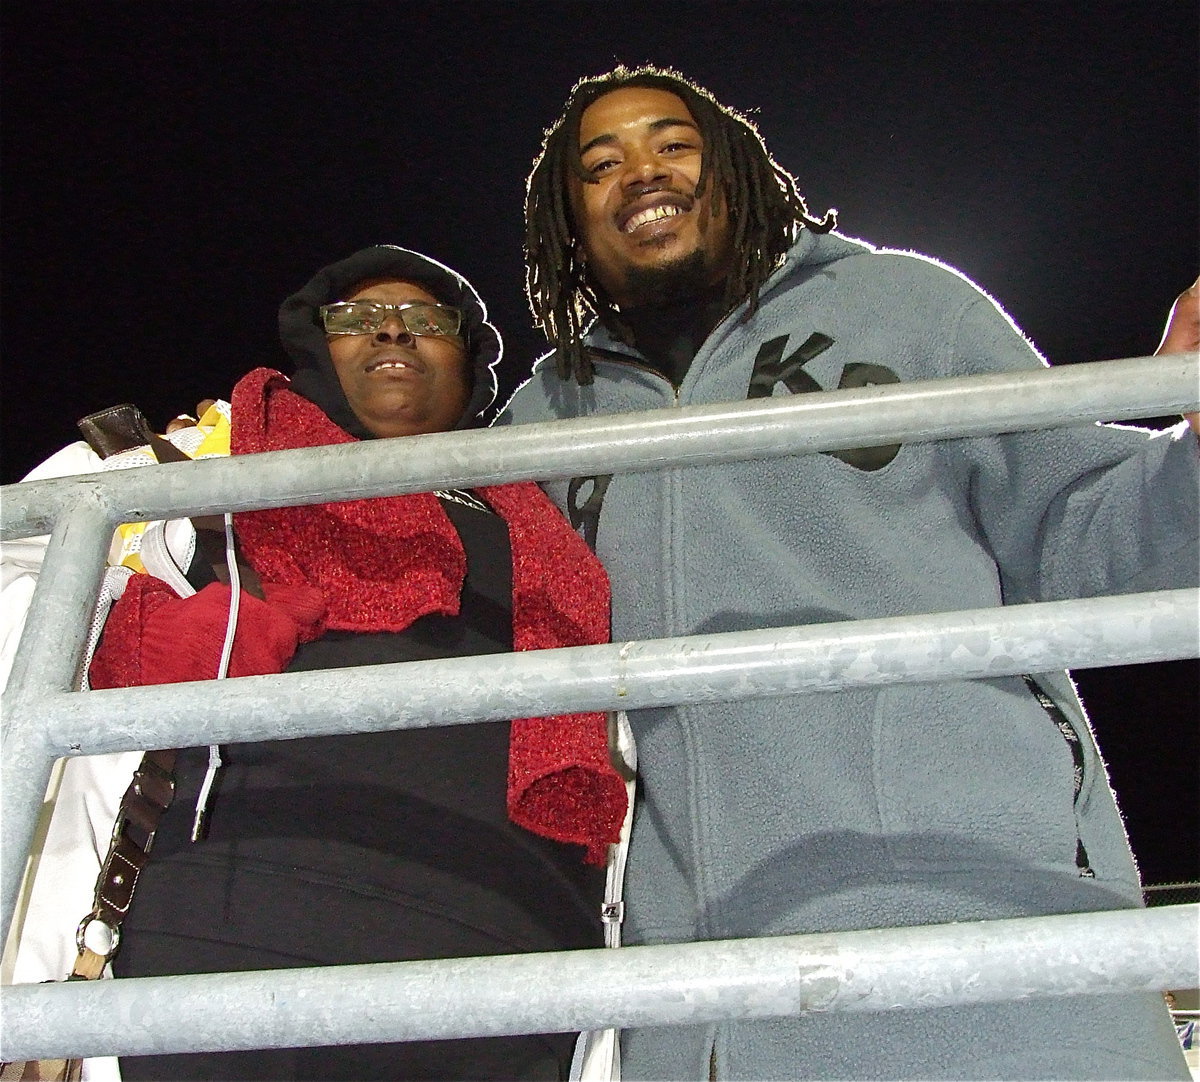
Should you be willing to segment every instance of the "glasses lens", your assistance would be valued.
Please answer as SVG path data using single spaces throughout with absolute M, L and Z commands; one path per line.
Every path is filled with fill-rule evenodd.
M 376 332 L 389 316 L 398 316 L 411 335 L 458 335 L 461 324 L 461 311 L 451 306 L 436 304 L 389 305 L 370 301 L 335 302 L 321 307 L 320 312 L 325 330 L 330 334 L 367 334 Z
M 386 313 L 381 306 L 368 302 L 340 302 L 320 307 L 320 312 L 326 332 L 333 334 L 362 334 L 371 333 L 379 328 Z
M 444 305 L 416 304 L 402 308 L 401 315 L 406 328 L 415 335 L 457 335 L 461 324 L 461 312 L 456 308 Z

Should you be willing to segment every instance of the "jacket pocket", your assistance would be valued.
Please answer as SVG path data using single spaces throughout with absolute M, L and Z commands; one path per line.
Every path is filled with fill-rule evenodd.
M 1074 865 L 1079 841 L 1074 804 L 1075 766 L 1061 729 L 1047 722 L 1047 712 L 1019 678 L 886 687 L 876 702 L 874 768 L 880 820 L 892 859 L 899 866 L 952 872 L 978 868 L 1007 869 Z

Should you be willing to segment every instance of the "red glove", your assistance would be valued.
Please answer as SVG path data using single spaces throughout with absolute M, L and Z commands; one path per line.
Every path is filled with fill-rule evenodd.
M 214 679 L 217 675 L 229 615 L 230 587 L 219 583 L 210 584 L 191 597 L 181 599 L 161 580 L 142 574 L 131 576 L 123 595 L 112 607 L 89 671 L 92 688 L 108 688 Z M 283 672 L 300 643 L 318 638 L 324 631 L 326 603 L 316 588 L 265 583 L 265 601 L 242 591 L 236 632 L 228 676 L 258 675 Z

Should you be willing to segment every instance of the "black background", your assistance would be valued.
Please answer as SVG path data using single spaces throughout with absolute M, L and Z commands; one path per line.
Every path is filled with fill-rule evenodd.
M 622 62 L 675 65 L 757 120 L 775 156 L 796 175 L 815 213 L 837 206 L 843 232 L 889 246 L 915 249 L 955 265 L 997 298 L 1054 364 L 1147 354 L 1155 347 L 1167 307 L 1198 273 L 1197 7 L 1184 2 L 626 3 L 329 3 L 57 3 L 6 0 L 1 8 L 3 169 L 0 352 L 4 366 L 2 479 L 9 483 L 75 435 L 75 418 L 118 401 L 136 401 L 158 425 L 204 396 L 224 395 L 248 367 L 283 363 L 275 337 L 274 308 L 318 267 L 369 243 L 392 242 L 428 252 L 464 272 L 482 292 L 506 337 L 505 387 L 511 389 L 542 346 L 523 307 L 521 254 L 523 185 L 533 153 L 575 79 Z M 1200 878 L 1196 663 L 1181 662 L 1080 674 L 1148 882 Z

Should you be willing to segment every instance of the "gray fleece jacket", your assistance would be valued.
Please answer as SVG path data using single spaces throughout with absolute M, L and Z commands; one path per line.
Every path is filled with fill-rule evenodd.
M 642 784 L 627 878 L 629 942 L 649 943 L 969 920 L 1140 906 L 1139 880 L 1100 756 L 1066 674 L 1040 676 L 1081 742 L 1074 750 L 1053 716 L 1021 678 L 910 685 L 643 711 L 633 716 Z M 932 612 L 1196 585 L 1198 444 L 1190 432 L 1090 426 L 614 476 L 608 486 L 550 484 L 552 498 L 584 522 L 613 581 L 614 641 Z M 719 402 L 848 386 L 1038 368 L 1045 363 L 998 306 L 958 273 L 916 255 L 882 252 L 843 237 L 804 232 L 746 323 L 741 308 L 721 322 L 698 351 L 678 393 L 628 346 L 594 329 L 595 384 L 559 381 L 551 359 L 543 359 L 509 404 L 501 424 Z M 748 1077 L 778 1077 L 760 1060 Z

